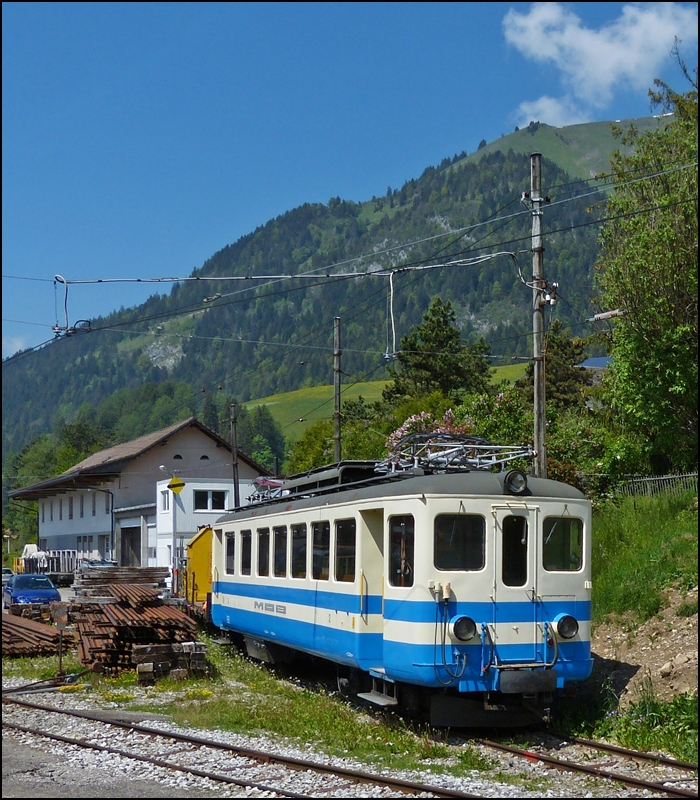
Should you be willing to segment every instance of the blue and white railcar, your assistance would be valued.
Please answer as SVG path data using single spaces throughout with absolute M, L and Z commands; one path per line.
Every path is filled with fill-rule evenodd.
M 529 477 L 519 470 L 485 471 L 510 458 L 453 457 L 439 459 L 434 440 L 422 449 L 431 455 L 387 462 L 344 462 L 294 477 L 278 488 L 276 496 L 226 514 L 214 525 L 211 617 L 217 627 L 243 635 L 250 654 L 270 661 L 295 650 L 335 662 L 365 690 L 359 695 L 381 705 L 400 704 L 427 713 L 436 725 L 522 724 L 547 718 L 557 689 L 590 676 L 591 512 L 590 502 L 575 488 L 556 481 Z

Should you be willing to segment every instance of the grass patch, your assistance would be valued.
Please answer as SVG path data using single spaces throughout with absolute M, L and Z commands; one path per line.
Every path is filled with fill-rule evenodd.
M 698 613 L 698 599 L 697 597 L 691 600 L 684 601 L 679 605 L 675 612 L 678 617 L 687 618 L 692 616 Z
M 615 740 L 625 747 L 645 751 L 659 750 L 671 754 L 680 760 L 697 763 L 698 751 L 698 698 L 689 694 L 679 695 L 669 702 L 664 702 L 655 697 L 651 691 L 647 690 L 640 701 L 634 704 L 627 710 L 612 710 L 599 722 L 594 731 L 596 736 Z
M 622 746 L 643 751 L 661 751 L 683 761 L 697 763 L 698 741 L 698 699 L 696 695 L 686 694 L 677 696 L 668 702 L 659 699 L 654 693 L 650 683 L 642 689 L 640 701 L 625 709 L 619 707 L 619 700 L 608 679 L 597 695 L 587 698 L 586 702 L 562 707 L 562 714 L 553 724 L 553 731 L 566 735 L 574 735 L 591 739 L 603 739 L 617 743 Z
M 46 657 L 16 658 L 2 658 L 2 677 L 21 678 L 28 681 L 38 681 L 45 680 L 55 677 L 58 672 L 58 656 L 44 656 Z M 75 651 L 63 655 L 62 662 L 63 673 L 73 674 L 84 672 L 85 668 L 79 660 Z M 81 678 L 86 682 L 91 682 L 96 677 L 94 673 L 88 673 Z
M 217 729 L 253 735 L 275 735 L 304 746 L 308 744 L 329 755 L 354 759 L 363 763 L 395 769 L 428 768 L 428 760 L 440 760 L 429 765 L 431 771 L 462 775 L 474 770 L 490 770 L 494 763 L 471 747 L 455 747 L 444 743 L 444 732 L 430 729 L 414 730 L 399 716 L 387 713 L 382 719 L 359 714 L 340 696 L 322 691 L 312 691 L 276 677 L 270 669 L 248 659 L 237 651 L 207 641 L 207 652 L 216 678 L 202 681 L 179 683 L 167 680 L 159 681 L 157 687 L 175 692 L 176 696 L 163 694 L 161 702 L 151 692 L 149 708 L 166 714 L 179 725 L 205 729 Z
M 698 520 L 696 494 L 690 492 L 677 496 L 662 494 L 651 497 L 624 498 L 614 504 L 610 503 L 595 512 L 593 523 L 593 584 L 592 601 L 594 622 L 603 620 L 607 615 L 632 612 L 636 622 L 642 622 L 656 614 L 662 606 L 662 591 L 674 584 L 686 590 L 698 585 L 697 536 Z

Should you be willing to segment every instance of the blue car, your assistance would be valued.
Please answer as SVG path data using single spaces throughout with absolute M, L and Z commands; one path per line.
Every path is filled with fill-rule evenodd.
M 3 588 L 3 608 L 7 609 L 11 604 L 20 604 L 39 603 L 44 604 L 61 600 L 60 593 L 53 583 L 47 576 L 40 574 L 14 574 Z

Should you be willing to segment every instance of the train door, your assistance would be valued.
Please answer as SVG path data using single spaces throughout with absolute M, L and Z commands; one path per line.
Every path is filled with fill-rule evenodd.
M 360 602 L 359 630 L 361 634 L 362 656 L 372 667 L 382 663 L 383 658 L 382 635 L 383 624 L 382 617 L 382 606 L 384 591 L 384 512 L 382 508 L 364 510 L 360 512 L 359 536 L 360 540 L 358 569 Z
M 539 640 L 538 629 L 537 550 L 537 508 L 529 506 L 513 506 L 503 507 L 493 506 L 492 511 L 494 522 L 494 558 L 492 562 L 493 596 L 493 623 L 490 627 L 496 658 L 499 663 L 532 663 L 536 660 Z

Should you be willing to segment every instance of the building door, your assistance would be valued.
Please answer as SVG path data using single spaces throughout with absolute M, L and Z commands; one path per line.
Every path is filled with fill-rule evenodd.
M 121 543 L 122 541 L 120 566 L 141 567 L 141 529 L 139 525 L 134 527 L 121 527 Z

